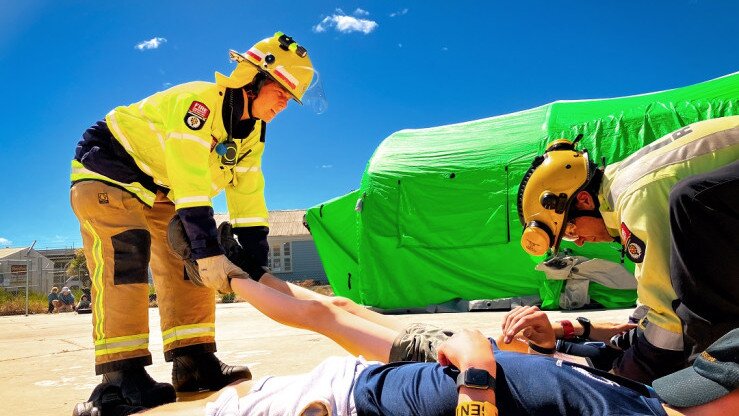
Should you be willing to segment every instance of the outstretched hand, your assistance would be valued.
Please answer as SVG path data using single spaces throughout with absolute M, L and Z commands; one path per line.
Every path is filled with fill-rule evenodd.
M 519 306 L 504 316 L 502 327 L 503 331 L 503 342 L 507 344 L 518 334 L 532 343 L 544 348 L 554 348 L 556 341 L 554 330 L 546 314 L 535 306 Z
M 439 345 L 437 352 L 438 356 L 437 360 L 439 364 L 446 366 L 451 365 L 463 370 L 473 367 L 487 370 L 491 375 L 495 376 L 495 361 L 491 344 L 487 338 L 479 331 L 466 329 L 456 333 L 446 341 Z

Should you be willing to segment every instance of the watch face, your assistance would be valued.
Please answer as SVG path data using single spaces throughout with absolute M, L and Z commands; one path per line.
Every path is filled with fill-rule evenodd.
M 465 374 L 465 385 L 483 386 L 487 387 L 489 383 L 490 376 L 488 372 L 484 370 L 478 369 L 468 369 Z

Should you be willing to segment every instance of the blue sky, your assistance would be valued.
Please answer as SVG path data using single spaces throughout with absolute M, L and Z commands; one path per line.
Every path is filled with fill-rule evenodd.
M 231 72 L 228 49 L 246 50 L 254 43 L 280 29 L 306 47 L 322 79 L 329 106 L 326 113 L 317 116 L 293 103 L 269 125 L 263 168 L 267 182 L 266 195 L 269 209 L 307 208 L 357 188 L 366 163 L 379 143 L 392 132 L 405 128 L 428 127 L 488 117 L 538 106 L 559 99 L 603 98 L 656 91 L 697 83 L 739 70 L 736 28 L 739 2 L 698 0 L 614 1 L 280 1 L 22 1 L 0 0 L 0 72 L 5 120 L 0 137 L 0 246 L 25 246 L 38 239 L 38 248 L 80 245 L 79 226 L 69 206 L 69 163 L 81 133 L 115 106 L 135 102 L 168 86 L 195 80 L 213 81 L 213 71 Z M 226 211 L 222 196 L 215 201 L 215 211 Z

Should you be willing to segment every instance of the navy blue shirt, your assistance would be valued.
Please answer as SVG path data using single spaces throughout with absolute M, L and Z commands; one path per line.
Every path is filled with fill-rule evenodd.
M 499 350 L 491 340 L 497 364 L 496 404 L 500 415 L 654 415 L 667 416 L 657 398 L 647 397 L 648 391 L 644 386 L 619 377 L 545 356 L 529 355 Z M 400 362 L 383 365 L 371 365 L 360 374 L 355 385 L 354 395 L 358 416 L 381 415 L 454 415 L 458 399 L 456 384 L 458 370 L 433 363 L 416 363 Z

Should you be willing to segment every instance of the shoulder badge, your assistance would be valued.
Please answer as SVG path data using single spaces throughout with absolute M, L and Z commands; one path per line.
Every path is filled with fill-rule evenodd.
M 184 118 L 184 121 L 188 128 L 192 130 L 200 130 L 204 125 L 209 115 L 210 111 L 208 107 L 201 102 L 193 101 L 190 106 Z
M 620 232 L 621 240 L 628 258 L 635 263 L 639 263 L 643 262 L 646 248 L 646 244 L 629 230 L 625 223 L 621 222 Z

